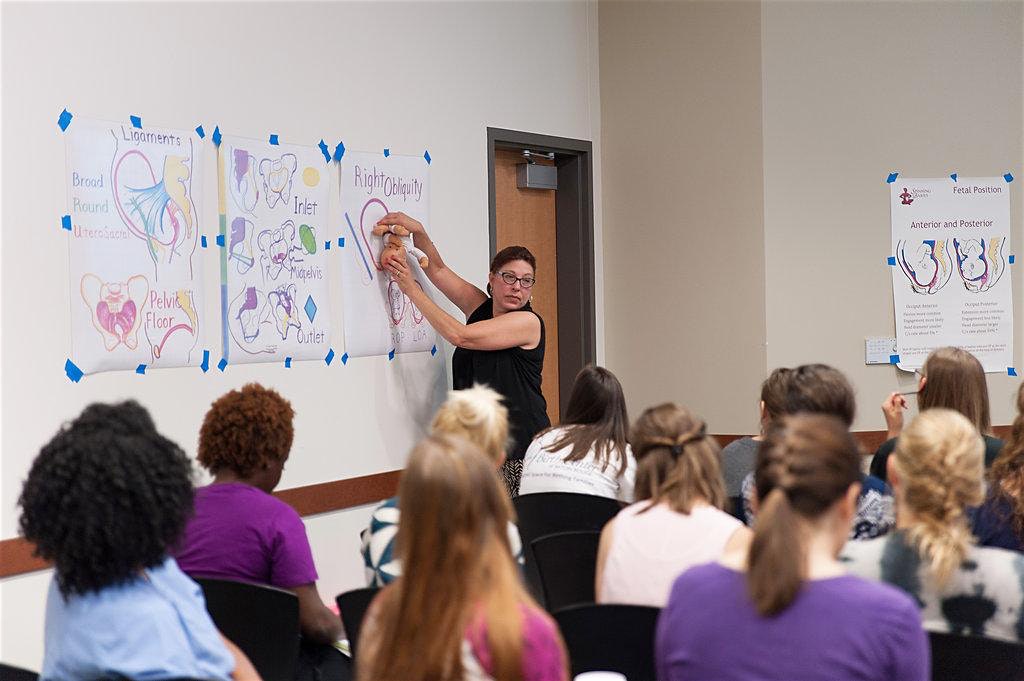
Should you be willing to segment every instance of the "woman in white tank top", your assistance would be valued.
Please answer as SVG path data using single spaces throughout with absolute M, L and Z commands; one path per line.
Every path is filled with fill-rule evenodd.
M 719 446 L 705 431 L 705 425 L 685 408 L 670 403 L 647 409 L 633 426 L 629 439 L 637 461 L 636 494 L 638 501 L 622 510 L 603 530 L 597 559 L 596 594 L 598 603 L 624 603 L 664 607 L 674 578 L 691 567 L 716 560 L 728 548 L 748 540 L 750 532 L 741 522 L 722 510 L 726 497 L 719 462 Z

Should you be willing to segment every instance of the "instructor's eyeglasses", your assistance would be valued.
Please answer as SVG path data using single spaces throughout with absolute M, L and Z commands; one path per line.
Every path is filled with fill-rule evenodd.
M 518 281 L 523 289 L 530 289 L 535 283 L 535 278 L 531 276 L 517 277 L 513 272 L 503 271 L 497 273 L 506 284 L 510 286 L 514 285 Z

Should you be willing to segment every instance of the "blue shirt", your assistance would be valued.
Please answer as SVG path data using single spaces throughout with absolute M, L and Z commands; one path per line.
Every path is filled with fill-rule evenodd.
M 82 595 L 76 594 L 64 600 L 54 579 L 51 583 L 47 600 L 43 668 L 40 676 L 43 681 L 120 676 L 142 681 L 188 677 L 227 681 L 234 668 L 234 658 L 224 645 L 207 612 L 200 587 L 180 570 L 173 559 L 167 558 L 162 565 L 145 571 L 145 575 L 125 584 Z

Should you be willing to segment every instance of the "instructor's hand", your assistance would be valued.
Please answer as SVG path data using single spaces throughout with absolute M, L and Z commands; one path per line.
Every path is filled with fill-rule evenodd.
M 377 225 L 400 225 L 406 228 L 412 234 L 420 233 L 425 234 L 425 229 L 421 223 L 402 212 L 390 212 L 378 221 Z
M 392 255 L 384 262 L 384 268 L 390 275 L 392 279 L 398 284 L 400 289 L 403 293 L 408 294 L 411 289 L 415 284 L 415 279 L 409 266 L 400 255 Z

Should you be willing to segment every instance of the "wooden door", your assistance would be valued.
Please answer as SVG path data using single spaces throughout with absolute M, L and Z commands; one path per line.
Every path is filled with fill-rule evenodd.
M 494 162 L 496 229 L 496 251 L 511 245 L 523 245 L 533 253 L 537 261 L 536 282 L 532 290 L 532 307 L 544 320 L 546 335 L 546 345 L 542 378 L 542 391 L 546 399 L 548 415 L 553 425 L 559 423 L 558 311 L 556 261 L 556 196 L 554 190 L 522 189 L 517 188 L 517 165 L 526 162 L 519 151 L 496 149 Z M 537 161 L 550 165 L 554 163 L 543 161 Z

